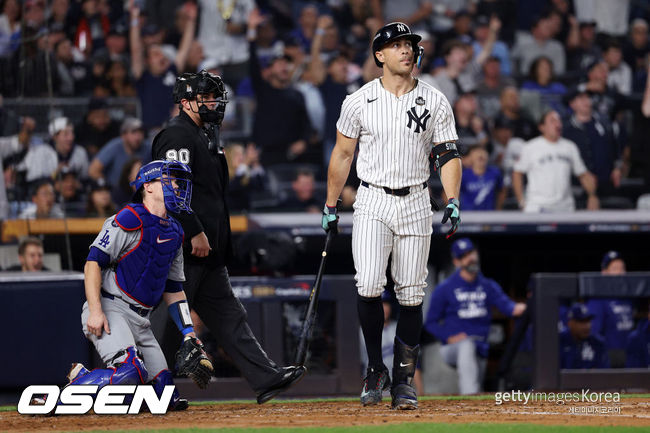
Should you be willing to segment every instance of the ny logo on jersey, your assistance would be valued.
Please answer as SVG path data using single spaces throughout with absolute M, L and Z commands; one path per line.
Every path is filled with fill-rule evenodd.
M 407 127 L 412 128 L 413 121 L 415 124 L 415 133 L 419 133 L 422 131 L 426 131 L 426 124 L 431 116 L 428 109 L 425 109 L 421 116 L 418 116 L 416 112 L 416 107 L 413 107 L 407 112 L 408 116 L 408 122 Z
M 101 246 L 105 248 L 107 247 L 110 241 L 109 237 L 108 230 L 106 230 L 103 236 L 98 243 Z
M 398 24 L 397 27 L 398 31 L 402 32 L 406 32 L 406 26 L 402 24 Z

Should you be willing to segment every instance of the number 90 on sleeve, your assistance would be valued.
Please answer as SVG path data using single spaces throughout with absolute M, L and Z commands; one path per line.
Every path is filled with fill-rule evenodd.
M 166 151 L 165 156 L 166 160 L 175 160 L 185 164 L 189 164 L 190 158 L 190 151 L 186 148 L 182 148 L 178 150 L 174 149 L 170 149 Z

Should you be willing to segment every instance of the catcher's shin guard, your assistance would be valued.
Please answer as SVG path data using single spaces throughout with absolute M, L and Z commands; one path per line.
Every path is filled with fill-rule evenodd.
M 159 398 L 162 395 L 165 385 L 174 385 L 171 371 L 167 369 L 164 369 L 157 374 L 151 382 L 151 384 Z M 170 410 L 177 411 L 184 410 L 188 408 L 188 400 L 179 398 L 179 393 L 176 388 L 173 393 L 171 401 L 169 407 Z
M 79 374 L 71 380 L 70 385 L 91 384 L 95 384 L 101 387 L 108 384 L 112 384 L 135 385 L 144 384 L 147 377 L 147 372 L 141 359 L 139 358 L 135 347 L 131 346 L 120 352 L 112 359 L 113 366 L 103 369 L 95 369 L 85 374 Z
M 417 395 L 412 384 L 419 353 L 419 345 L 412 347 L 404 344 L 397 336 L 394 341 L 393 383 L 391 390 L 392 404 L 392 409 L 409 410 L 417 409 L 418 405 L 417 400 Z

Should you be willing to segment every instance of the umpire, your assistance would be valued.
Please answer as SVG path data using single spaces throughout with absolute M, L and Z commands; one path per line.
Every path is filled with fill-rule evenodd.
M 152 158 L 177 160 L 190 166 L 193 174 L 193 189 L 191 207 L 195 213 L 174 215 L 181 223 L 185 234 L 184 252 L 185 258 L 185 290 L 189 303 L 234 362 L 257 395 L 257 402 L 261 404 L 271 399 L 300 380 L 305 372 L 304 367 L 278 367 L 262 349 L 248 325 L 245 310 L 233 293 L 225 263 L 232 256 L 230 220 L 225 198 L 228 181 L 228 170 L 225 155 L 218 141 L 218 129 L 222 122 L 228 97 L 222 79 L 218 76 L 203 70 L 197 74 L 186 73 L 177 78 L 173 94 L 174 102 L 180 104 L 180 114 L 169 121 L 168 125 L 153 139 Z

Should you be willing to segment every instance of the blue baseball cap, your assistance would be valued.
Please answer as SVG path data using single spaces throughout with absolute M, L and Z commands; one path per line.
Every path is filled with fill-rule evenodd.
M 623 260 L 623 259 L 621 255 L 618 251 L 611 250 L 606 253 L 603 257 L 601 261 L 601 270 L 607 268 L 611 262 L 618 259 Z
M 468 238 L 460 238 L 453 243 L 451 249 L 453 258 L 458 259 L 462 257 L 468 253 L 476 249 L 472 241 Z
M 585 304 L 581 303 L 575 303 L 571 305 L 569 312 L 568 310 L 567 318 L 580 321 L 591 320 L 594 316 L 589 310 Z

